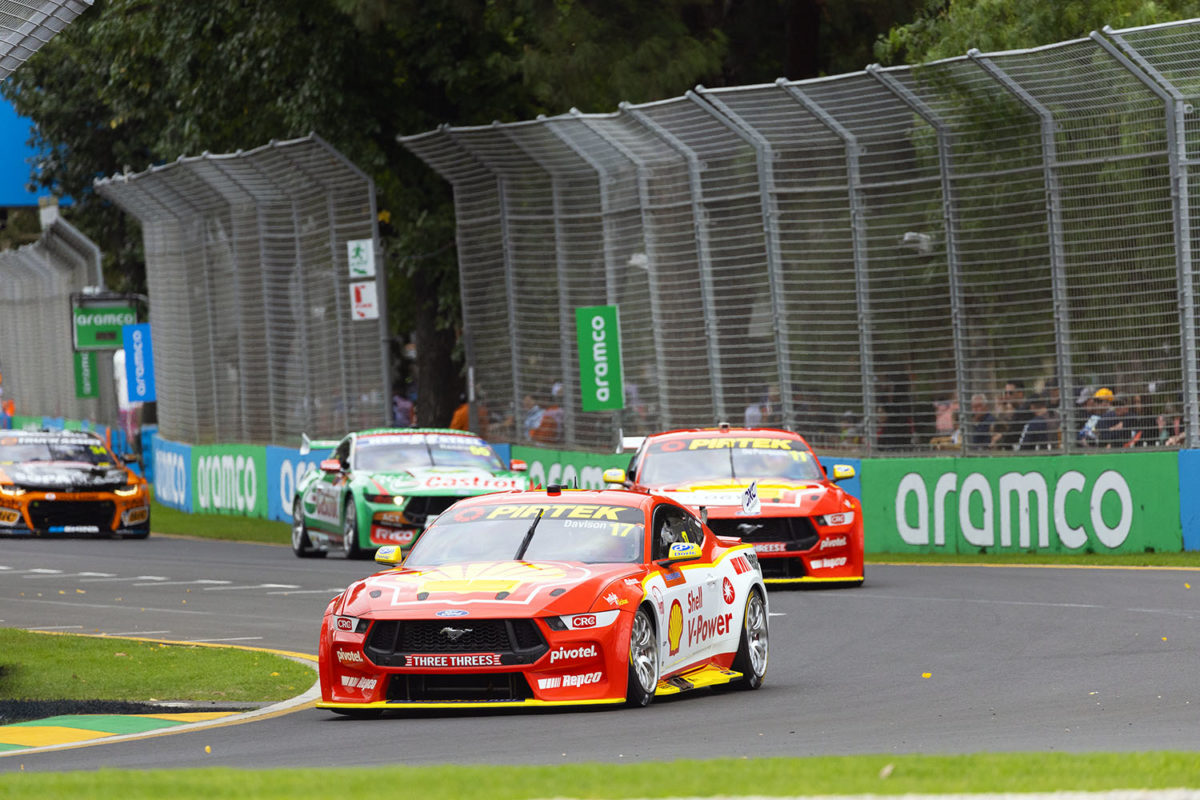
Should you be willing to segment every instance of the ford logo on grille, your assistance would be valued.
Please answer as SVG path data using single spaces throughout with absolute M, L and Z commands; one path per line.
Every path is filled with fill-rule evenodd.
M 460 617 L 467 616 L 470 612 L 465 609 L 447 609 L 436 612 L 436 617 Z
M 471 633 L 473 629 L 464 629 L 447 626 L 440 629 L 440 634 L 449 638 L 452 642 L 457 641 L 467 633 Z

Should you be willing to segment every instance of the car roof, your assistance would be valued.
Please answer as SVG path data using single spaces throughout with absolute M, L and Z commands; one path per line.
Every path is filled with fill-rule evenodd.
M 701 436 L 708 438 L 785 438 L 800 441 L 804 441 L 803 437 L 793 431 L 771 428 L 755 428 L 724 426 L 704 428 L 680 429 L 648 435 L 646 439 L 655 441 L 677 439 L 688 440 Z
M 436 428 L 378 428 L 359 431 L 353 433 L 355 437 L 373 436 L 405 436 L 429 434 L 463 436 L 463 437 L 482 438 L 473 432 L 456 429 Z
M 645 509 L 659 502 L 672 502 L 667 498 L 657 495 L 620 489 L 583 490 L 565 489 L 554 491 L 547 489 L 528 490 L 490 493 L 460 500 L 456 505 L 475 505 L 500 503 L 515 504 L 582 504 L 615 505 Z
M 97 432 L 78 430 L 28 430 L 14 429 L 0 431 L 0 438 L 12 437 L 37 441 L 74 441 L 94 443 L 103 443 L 104 439 Z

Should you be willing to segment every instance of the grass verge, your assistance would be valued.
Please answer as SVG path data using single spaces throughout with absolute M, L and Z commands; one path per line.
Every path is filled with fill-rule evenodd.
M 191 514 L 168 507 L 152 499 L 151 508 L 151 529 L 155 533 L 182 535 L 204 538 L 235 541 L 282 544 L 290 544 L 290 523 L 234 515 L 214 514 Z
M 8 798 L 126 798 L 133 800 L 178 797 L 283 799 L 328 798 L 333 786 L 337 796 L 376 795 L 380 786 L 403 787 L 403 794 L 427 800 L 525 800 L 529 798 L 615 798 L 702 797 L 751 795 L 792 797 L 828 794 L 879 794 L 1011 792 L 1189 788 L 1200 787 L 1200 753 L 1173 752 L 1109 754 L 1030 753 L 927 756 L 923 755 L 752 759 L 712 759 L 650 764 L 566 764 L 558 766 L 478 766 L 241 770 L 223 768 L 140 772 L 102 770 L 94 773 L 16 774 L 0 777 L 0 787 Z M 220 745 L 212 746 L 213 759 L 220 759 Z
M 55 635 L 0 628 L 0 698 L 15 700 L 118 700 L 144 702 L 159 700 L 246 702 L 276 701 L 291 698 L 307 690 L 316 678 L 312 668 L 276 654 L 231 648 L 188 645 L 170 645 L 115 638 Z

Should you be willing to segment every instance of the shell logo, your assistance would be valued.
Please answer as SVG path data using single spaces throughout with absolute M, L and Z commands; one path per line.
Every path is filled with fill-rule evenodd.
M 668 625 L 669 655 L 673 656 L 678 654 L 683 630 L 683 613 L 680 601 L 677 599 L 673 601 L 670 611 Z

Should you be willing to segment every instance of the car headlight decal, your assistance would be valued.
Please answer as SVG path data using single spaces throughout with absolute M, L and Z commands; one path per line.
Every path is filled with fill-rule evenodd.
M 20 496 L 25 494 L 26 490 L 20 487 L 11 485 L 0 484 L 0 493 L 10 496 Z
M 847 511 L 817 516 L 816 520 L 818 524 L 824 527 L 841 526 L 853 524 L 856 514 L 852 511 Z
M 126 484 L 126 485 L 114 490 L 114 494 L 120 496 L 124 497 L 136 495 L 140 488 L 138 484 Z
M 365 619 L 348 616 L 334 616 L 334 629 L 339 632 L 360 634 L 365 633 L 369 625 L 369 621 Z
M 384 494 L 364 494 L 364 498 L 369 502 L 380 504 L 385 504 L 404 505 L 406 499 L 404 496 Z

